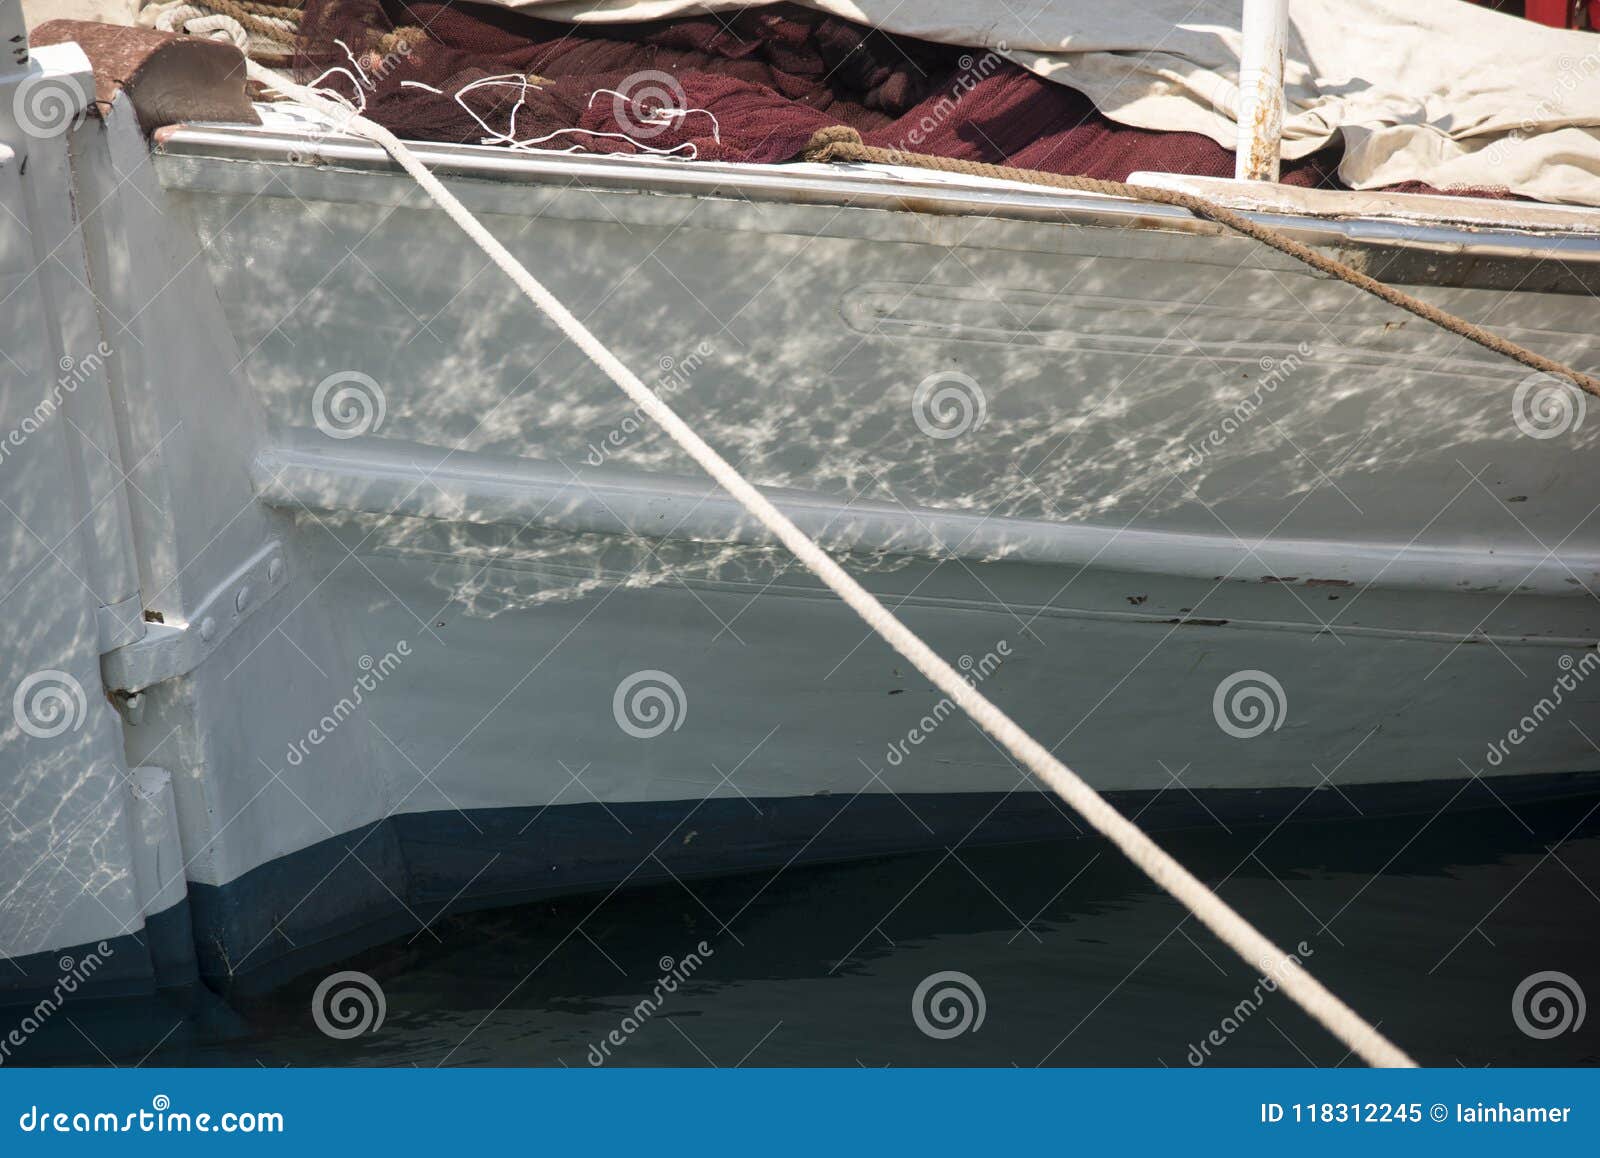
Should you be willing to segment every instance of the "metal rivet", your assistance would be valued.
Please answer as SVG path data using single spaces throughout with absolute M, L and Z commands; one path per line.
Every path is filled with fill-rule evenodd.
M 283 562 L 281 558 L 275 557 L 269 561 L 267 572 L 267 577 L 269 582 L 277 582 L 283 572 Z
M 203 641 L 209 641 L 214 638 L 216 631 L 216 623 L 213 617 L 207 616 L 202 619 L 199 626 L 200 636 Z
M 249 586 L 246 584 L 239 589 L 236 595 L 235 605 L 237 611 L 243 612 L 249 603 L 251 591 Z

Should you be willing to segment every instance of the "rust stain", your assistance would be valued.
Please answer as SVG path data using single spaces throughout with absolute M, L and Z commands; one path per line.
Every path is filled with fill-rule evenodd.
M 1328 579 L 1313 578 L 1306 580 L 1306 587 L 1333 587 L 1350 588 L 1355 586 L 1353 581 L 1342 579 Z
M 1257 86 L 1255 103 L 1252 111 L 1249 154 L 1246 172 L 1247 179 L 1262 181 L 1276 181 L 1279 173 L 1282 115 L 1281 90 L 1271 85 L 1262 84 Z M 1282 61 L 1279 65 L 1281 77 Z

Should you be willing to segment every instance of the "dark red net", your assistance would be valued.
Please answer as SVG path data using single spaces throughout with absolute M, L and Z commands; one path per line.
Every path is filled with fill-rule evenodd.
M 1095 178 L 1122 179 L 1137 170 L 1230 176 L 1235 155 L 1198 133 L 1156 133 L 1110 122 L 1082 95 L 983 51 L 919 42 L 787 5 L 642 24 L 560 24 L 489 6 L 374 0 L 308 0 L 296 68 L 302 81 L 344 66 L 322 84 L 351 97 L 361 87 L 367 115 L 404 138 L 472 143 L 549 138 L 537 147 L 628 153 L 652 150 L 732 163 L 792 161 L 819 127 L 850 124 L 869 144 Z M 1285 166 L 1284 184 L 1331 186 L 1339 150 L 1329 149 Z M 362 67 L 354 70 L 338 42 L 346 44 Z
M 296 68 L 303 81 L 338 66 L 347 72 L 324 77 L 323 85 L 352 98 L 359 84 L 368 116 L 407 138 L 463 143 L 545 140 L 537 147 L 606 152 L 662 151 L 700 159 L 768 163 L 795 159 L 817 128 L 843 123 L 859 130 L 868 144 L 1068 174 L 1120 180 L 1138 169 L 1225 177 L 1233 172 L 1233 153 L 1197 133 L 1148 131 L 1112 123 L 1083 96 L 982 50 L 929 44 L 788 5 L 643 24 L 561 24 L 494 7 L 385 0 L 308 0 Z M 1284 184 L 1335 185 L 1336 147 L 1284 165 Z M 340 40 L 362 67 L 351 66 Z

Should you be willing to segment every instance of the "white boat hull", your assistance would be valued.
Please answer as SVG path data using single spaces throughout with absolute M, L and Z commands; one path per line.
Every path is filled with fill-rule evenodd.
M 84 126 L 83 196 L 108 205 L 85 229 L 89 264 L 101 272 L 100 322 L 120 343 L 109 381 L 141 607 L 160 616 L 110 640 L 76 638 L 123 712 L 92 696 L 101 772 L 74 791 L 104 793 L 119 764 L 169 772 L 172 804 L 162 832 L 183 854 L 150 889 L 109 884 L 99 913 L 45 920 L 71 883 L 22 890 L 38 922 L 5 929 L 26 974 L 61 948 L 126 934 L 181 908 L 197 974 L 218 985 L 259 985 L 453 910 L 564 891 L 973 841 L 1072 835 L 1075 820 L 707 484 L 409 187 L 360 146 L 314 139 L 300 147 L 337 166 L 287 162 L 285 131 L 181 130 L 143 167 L 136 132 L 116 119 Z M 1583 468 L 1600 434 L 1581 420 L 1546 438 L 1512 412 L 1520 370 L 1243 241 L 1131 203 L 823 172 L 616 165 L 444 149 L 463 197 L 630 364 L 658 379 L 671 404 L 1019 722 L 1149 827 L 1459 807 L 1594 789 L 1600 536 Z M 1586 294 L 1503 291 L 1494 263 L 1415 291 L 1553 356 L 1588 365 L 1593 313 Z M 1509 243 L 1466 228 L 1359 229 L 1348 240 L 1392 257 L 1397 277 L 1445 254 Z M 6 750 L 7 776 L 54 787 L 61 753 L 31 736 Z M 1600 238 L 1551 238 L 1572 277 L 1587 277 Z M 46 667 L 64 644 L 40 636 L 18 651 L 24 671 Z M 965 430 L 940 426 L 939 388 L 965 393 Z M 60 596 L 42 576 L 19 585 L 36 607 Z

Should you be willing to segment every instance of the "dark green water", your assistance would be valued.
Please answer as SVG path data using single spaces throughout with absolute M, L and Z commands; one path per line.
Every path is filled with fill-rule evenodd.
M 1102 843 L 1083 841 L 977 849 L 652 888 L 454 918 L 337 967 L 368 972 L 383 989 L 387 1013 L 380 1028 L 345 1041 L 325 1036 L 312 1019 L 313 987 L 327 970 L 244 1010 L 253 1034 L 222 1045 L 161 1049 L 145 1065 L 586 1065 L 614 1030 L 608 1066 L 1189 1065 L 1215 1030 L 1206 1065 L 1351 1065 L 1344 1049 L 1270 988 L 1256 997 L 1259 977 Z M 1592 999 L 1600 996 L 1600 800 L 1584 799 L 1509 810 L 1494 803 L 1473 813 L 1167 834 L 1164 844 L 1286 949 L 1304 941 L 1311 970 L 1425 1065 L 1593 1065 L 1600 1061 L 1600 1012 L 1552 1038 L 1529 1037 L 1513 1017 L 1513 994 L 1529 975 L 1560 970 Z M 928 1037 L 913 1018 L 913 995 L 924 978 L 947 970 L 967 974 L 984 994 L 983 1024 L 951 1038 Z M 710 952 L 682 985 L 621 1028 L 661 978 L 665 956 L 677 970 L 703 940 Z

